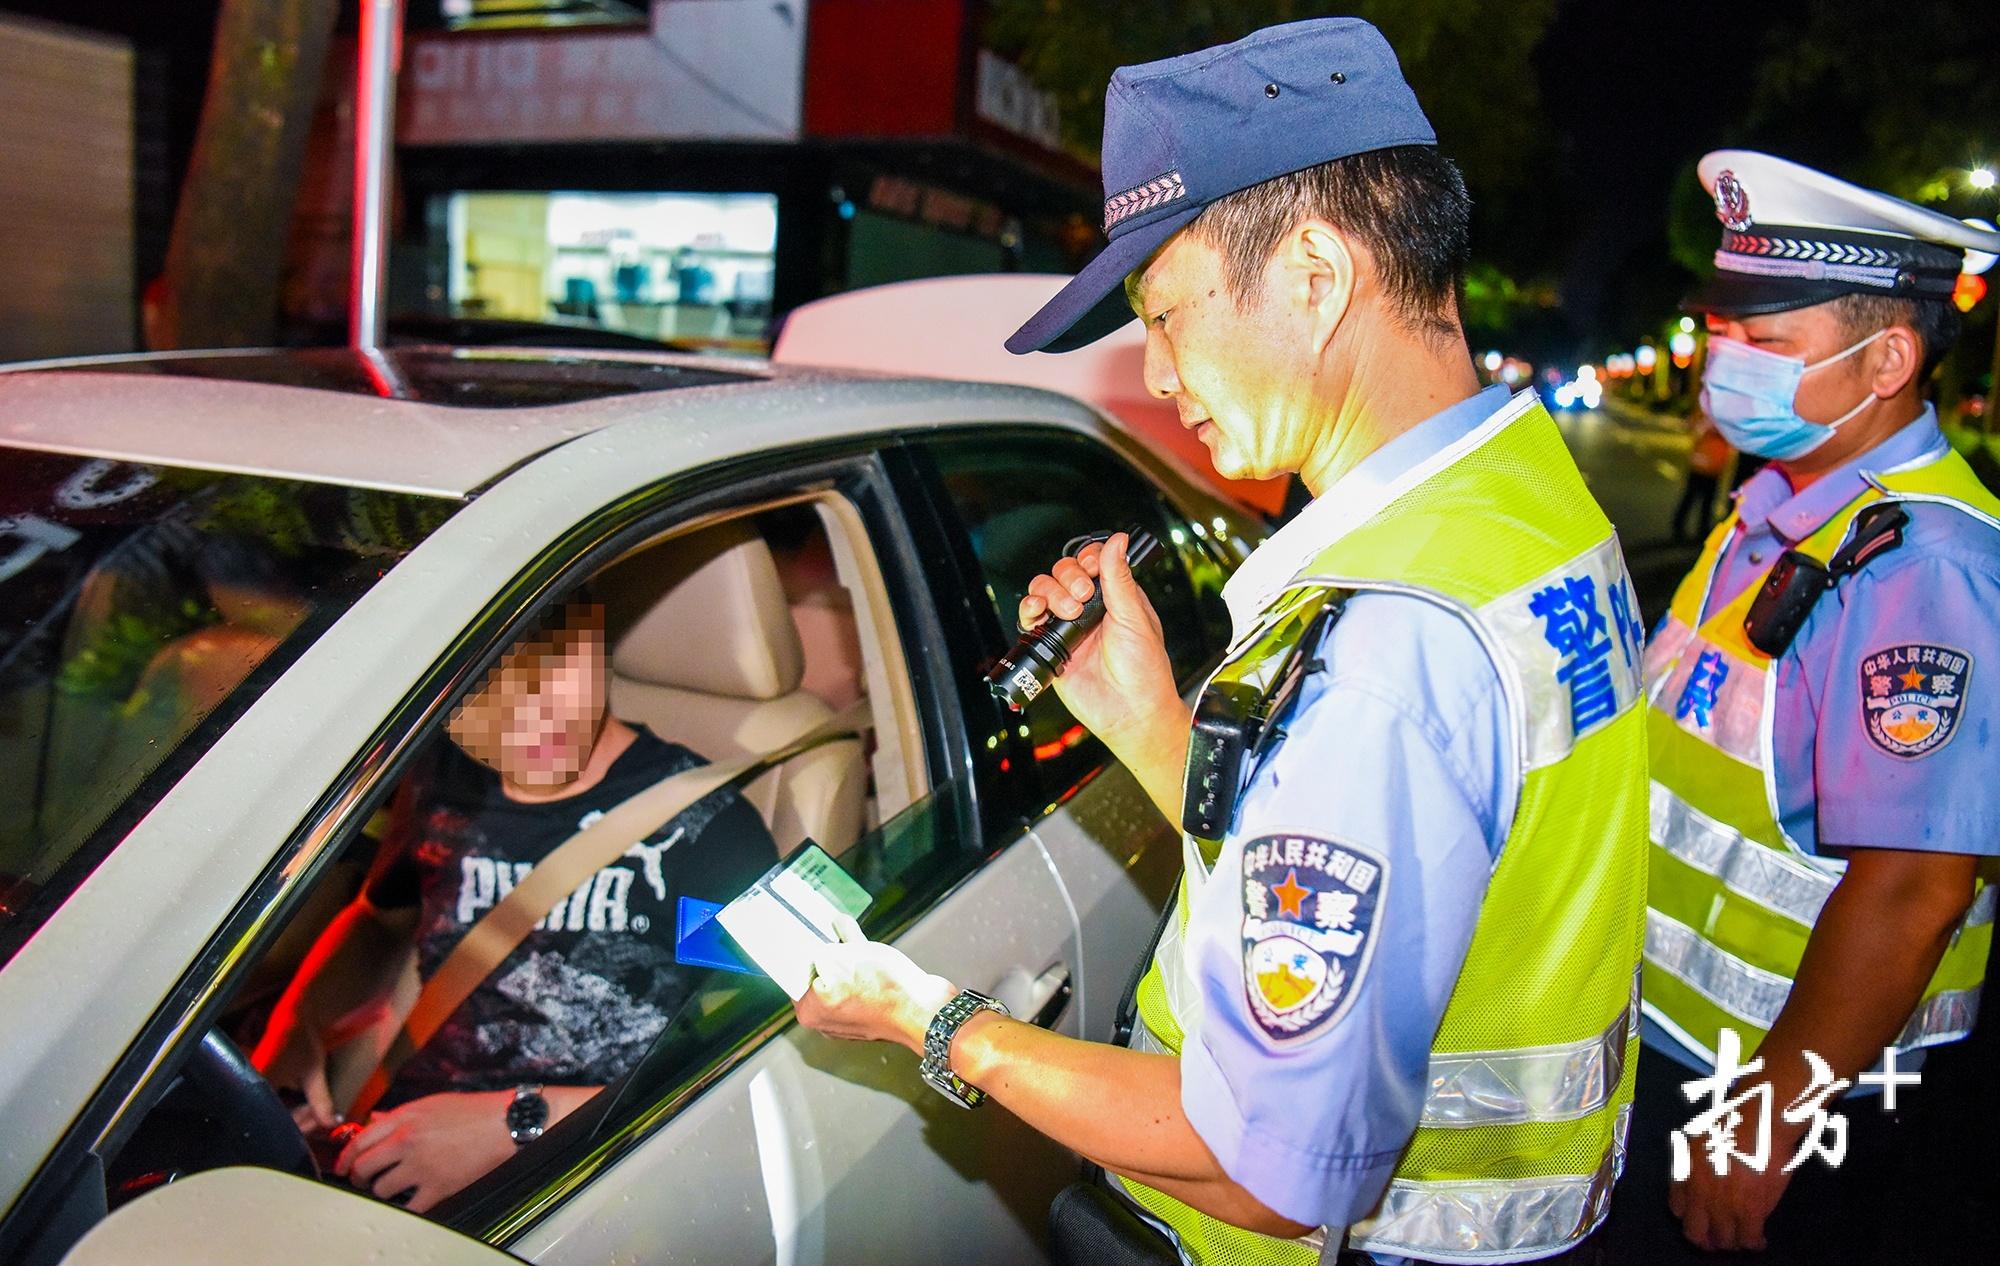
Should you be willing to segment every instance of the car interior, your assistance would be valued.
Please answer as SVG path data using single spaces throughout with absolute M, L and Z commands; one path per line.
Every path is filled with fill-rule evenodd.
M 870 665 L 862 647 L 880 648 L 879 636 L 861 637 L 859 625 L 876 614 L 842 582 L 820 508 L 801 502 L 674 536 L 618 561 L 595 577 L 592 587 L 605 601 L 611 648 L 610 701 L 614 714 L 716 760 L 771 751 L 823 724 L 860 699 L 874 699 L 869 679 L 887 679 L 883 664 Z M 901 723 L 892 706 L 877 727 L 872 764 L 859 741 L 827 744 L 795 756 L 751 784 L 744 793 L 763 816 L 784 855 L 811 839 L 837 858 L 881 818 L 884 807 L 870 792 L 871 783 L 891 786 L 890 816 L 908 802 L 913 771 L 902 767 Z M 705 637 L 690 639 L 688 629 L 704 629 Z
M 856 732 L 783 759 L 741 791 L 770 830 L 782 858 L 813 840 L 835 859 L 926 795 L 927 775 L 915 700 L 885 586 L 857 509 L 833 492 L 803 493 L 682 524 L 624 553 L 589 577 L 590 592 L 605 606 L 611 712 L 716 762 L 771 752 L 838 718 Z M 254 1048 L 275 1004 L 323 931 L 360 890 L 387 818 L 388 795 L 378 791 L 381 802 L 366 831 L 355 832 L 260 958 L 245 967 L 215 1031 L 106 1169 L 112 1208 L 167 1181 L 217 1165 L 248 1162 L 312 1174 L 314 1163 L 285 1134 L 298 1131 L 243 1053 Z M 366 1076 L 420 989 L 413 945 L 391 1001 L 365 1025 L 344 1029 L 345 1050 L 330 1050 L 329 1070 L 338 1103 Z M 748 978 L 728 976 L 704 993 L 703 1012 L 725 1008 Z M 244 1147 L 241 1140 L 262 1132 L 268 1145 Z M 441 729 L 424 742 L 446 743 Z

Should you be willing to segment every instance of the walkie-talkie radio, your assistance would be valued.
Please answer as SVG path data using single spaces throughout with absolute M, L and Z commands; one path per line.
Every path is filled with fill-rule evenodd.
M 992 694 L 1011 710 L 1021 711 L 1062 673 L 1076 648 L 1103 619 L 1104 609 L 1101 581 L 1076 618 L 1060 619 L 1051 611 L 1033 628 L 1024 633 L 1011 651 L 997 661 L 985 678 Z M 1128 528 L 1127 564 L 1135 574 L 1158 549 L 1157 539 L 1140 527 Z M 1073 557 L 1084 545 L 1109 540 L 1110 532 L 1073 539 L 1065 549 L 1065 556 Z

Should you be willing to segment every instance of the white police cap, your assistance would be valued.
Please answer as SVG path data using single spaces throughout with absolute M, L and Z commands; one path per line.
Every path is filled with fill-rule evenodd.
M 1849 294 L 1949 300 L 1961 271 L 1983 272 L 2000 252 L 2000 232 L 1927 209 L 1774 156 L 1746 150 L 1721 150 L 1707 154 L 1698 165 L 1699 180 L 1714 200 L 1725 234 L 1715 257 L 1716 275 L 1683 302 L 1690 311 L 1753 315 L 1805 307 Z

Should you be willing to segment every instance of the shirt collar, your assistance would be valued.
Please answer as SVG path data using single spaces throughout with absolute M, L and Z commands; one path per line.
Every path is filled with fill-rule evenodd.
M 1793 494 L 1782 470 L 1767 466 L 1746 482 L 1738 495 L 1738 514 L 1746 533 L 1768 527 L 1789 542 L 1796 543 L 1811 535 L 1870 486 L 1866 475 L 1941 456 L 1947 446 L 1932 406 L 1927 404 L 1920 415 L 1887 438 Z
M 1512 393 L 1503 385 L 1494 385 L 1444 408 L 1376 449 L 1305 506 L 1297 516 L 1258 546 L 1225 586 L 1222 592 L 1238 635 L 1253 626 L 1258 614 L 1278 592 L 1324 550 L 1382 507 L 1410 476 L 1471 435 L 1492 418 L 1533 392 Z

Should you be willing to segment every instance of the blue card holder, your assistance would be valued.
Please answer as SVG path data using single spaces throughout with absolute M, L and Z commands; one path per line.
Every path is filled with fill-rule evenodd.
M 763 974 L 742 959 L 730 944 L 721 926 L 714 918 L 724 904 L 681 895 L 678 906 L 675 956 L 678 962 L 686 965 L 714 968 L 746 974 Z

